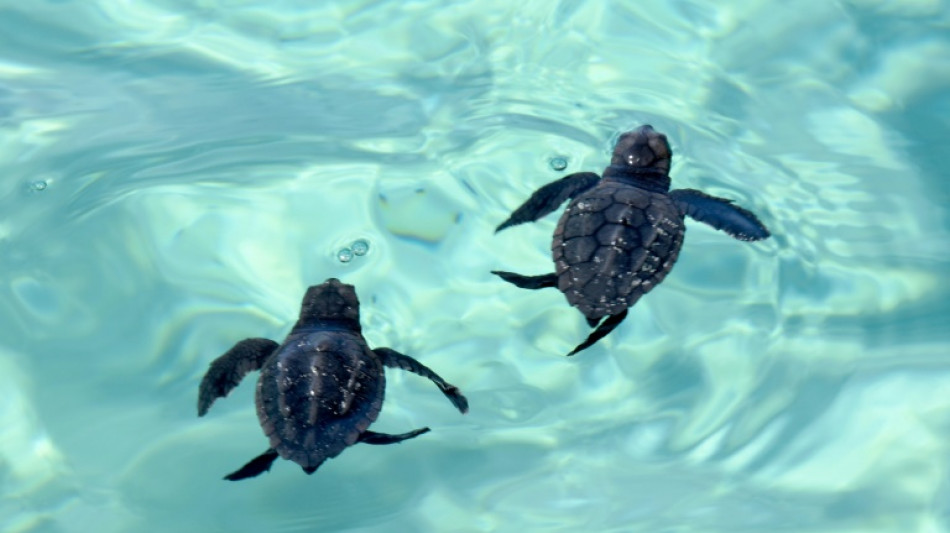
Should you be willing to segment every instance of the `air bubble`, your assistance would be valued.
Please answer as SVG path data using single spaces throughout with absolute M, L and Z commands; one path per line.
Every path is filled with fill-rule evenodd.
M 32 182 L 30 186 L 33 191 L 41 191 L 45 190 L 48 186 L 47 182 L 43 180 L 37 180 Z
M 549 159 L 549 164 L 552 169 L 556 171 L 562 171 L 566 169 L 568 165 L 568 161 L 566 157 L 561 156 L 557 156 Z
M 350 248 L 344 247 L 337 252 L 337 257 L 339 261 L 345 263 L 350 262 L 353 258 L 353 252 Z
M 369 243 L 364 239 L 358 239 L 353 242 L 350 247 L 353 253 L 357 256 L 363 256 L 368 252 L 369 248 Z

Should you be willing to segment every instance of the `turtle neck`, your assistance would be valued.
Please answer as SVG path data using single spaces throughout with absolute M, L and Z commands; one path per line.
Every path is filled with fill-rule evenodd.
M 631 168 L 619 165 L 609 165 L 604 171 L 602 175 L 603 179 L 609 179 L 621 182 L 636 187 L 648 190 L 652 192 L 668 192 L 670 187 L 670 178 L 667 172 L 653 168 Z

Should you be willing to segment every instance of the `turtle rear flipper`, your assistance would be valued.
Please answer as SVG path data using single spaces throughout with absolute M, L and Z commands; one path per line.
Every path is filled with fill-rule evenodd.
M 402 441 L 414 438 L 430 431 L 429 427 L 425 427 L 401 434 L 389 434 L 365 431 L 359 435 L 358 442 L 374 445 L 384 445 L 398 443 Z
M 733 204 L 731 200 L 712 196 L 693 189 L 681 189 L 672 191 L 668 194 L 683 215 L 704 223 L 718 230 L 722 230 L 734 238 L 745 241 L 756 241 L 770 237 L 770 232 L 752 212 Z
M 601 179 L 596 173 L 588 172 L 581 172 L 569 175 L 557 181 L 548 184 L 535 191 L 529 199 L 512 213 L 509 218 L 496 228 L 496 233 L 508 227 L 537 220 L 557 209 L 562 203 L 594 186 Z
M 621 323 L 627 316 L 629 310 L 625 309 L 619 313 L 610 316 L 606 319 L 589 335 L 587 339 L 566 355 L 571 356 L 589 347 L 607 335 Z
M 269 449 L 262 454 L 252 460 L 238 470 L 224 477 L 225 480 L 235 481 L 258 476 L 263 473 L 270 470 L 271 466 L 278 456 L 278 453 L 273 449 Z
M 241 380 L 247 373 L 260 369 L 266 359 L 278 348 L 278 344 L 272 340 L 261 338 L 252 338 L 240 341 L 227 352 L 213 361 L 210 365 L 199 387 L 198 410 L 198 415 L 203 416 L 217 398 L 224 397 L 239 384 Z
M 515 273 L 503 271 L 491 271 L 491 273 L 496 275 L 508 282 L 520 288 L 535 290 L 536 289 L 557 287 L 557 275 L 553 273 L 543 275 L 529 276 L 522 275 Z
M 462 394 L 457 387 L 448 383 L 440 376 L 423 364 L 409 356 L 398 352 L 390 348 L 379 348 L 372 350 L 380 359 L 385 366 L 405 370 L 416 374 L 425 377 L 437 385 L 442 392 L 460 412 L 465 413 L 468 411 L 468 400 Z

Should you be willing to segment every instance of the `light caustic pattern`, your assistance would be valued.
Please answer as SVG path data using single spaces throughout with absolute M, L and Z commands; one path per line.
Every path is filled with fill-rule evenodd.
M 950 162 L 944 146 L 950 81 L 947 3 L 931 1 L 681 2 L 569 1 L 181 2 L 16 2 L 0 0 L 0 314 L 0 384 L 7 401 L 0 414 L 0 530 L 6 532 L 123 531 L 646 531 L 938 532 L 947 530 L 950 422 L 946 271 L 950 260 L 944 177 Z M 668 135 L 674 152 L 673 183 L 733 200 L 757 213 L 774 234 L 767 242 L 745 244 L 690 221 L 678 265 L 613 334 L 572 360 L 561 357 L 590 331 L 556 290 L 521 291 L 489 274 L 494 268 L 541 275 L 553 269 L 549 248 L 556 215 L 494 235 L 492 229 L 537 188 L 572 172 L 601 170 L 619 133 L 645 122 Z M 363 304 L 363 329 L 371 344 L 408 352 L 463 389 L 472 412 L 460 417 L 425 380 L 390 372 L 386 404 L 374 430 L 391 433 L 427 424 L 433 432 L 396 447 L 356 446 L 309 478 L 283 460 L 261 478 L 229 486 L 219 478 L 267 447 L 254 415 L 252 378 L 216 405 L 214 414 L 198 421 L 194 407 L 198 381 L 210 361 L 243 337 L 284 337 L 306 287 L 330 276 L 355 284 Z

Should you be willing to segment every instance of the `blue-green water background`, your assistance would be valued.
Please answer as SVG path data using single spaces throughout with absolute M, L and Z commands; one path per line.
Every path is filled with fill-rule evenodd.
M 950 157 L 950 13 L 944 1 L 504 1 L 1 0 L 0 22 L 0 528 L 3 532 L 256 531 L 950 532 L 950 381 L 947 180 Z M 614 136 L 644 122 L 668 134 L 674 149 L 673 184 L 729 197 L 758 213 L 775 237 L 750 245 L 691 222 L 677 268 L 606 341 L 570 360 L 563 357 L 589 330 L 557 291 L 520 291 L 488 274 L 495 267 L 536 274 L 552 270 L 548 245 L 555 217 L 493 236 L 492 229 L 536 188 L 565 174 L 549 167 L 551 157 L 566 157 L 569 172 L 603 168 Z M 432 433 L 396 447 L 352 447 L 309 477 L 284 460 L 263 477 L 235 484 L 219 479 L 267 447 L 253 411 L 251 379 L 199 420 L 195 415 L 196 386 L 208 363 L 242 337 L 286 335 L 305 287 L 334 275 L 358 286 L 368 340 L 413 354 L 467 392 L 473 410 L 461 417 L 427 381 L 391 371 L 386 404 L 374 430 L 394 432 L 429 425 Z M 335 252 L 359 237 L 370 242 L 369 254 L 341 264 Z

